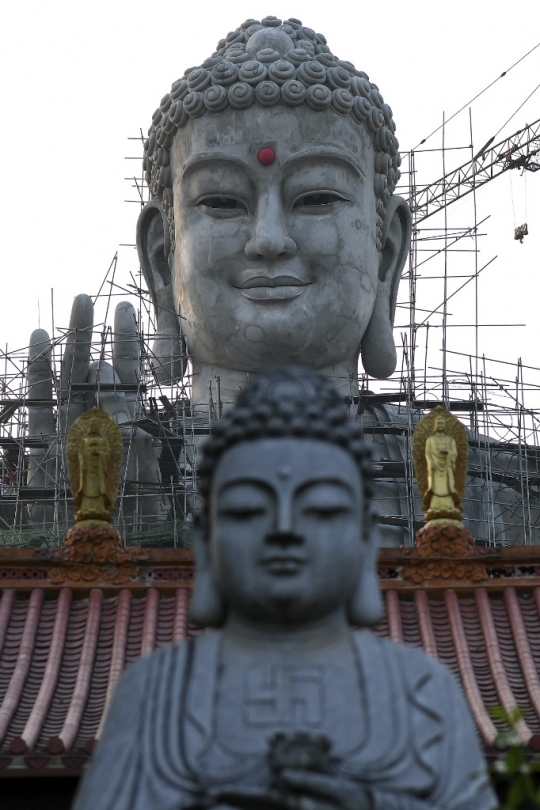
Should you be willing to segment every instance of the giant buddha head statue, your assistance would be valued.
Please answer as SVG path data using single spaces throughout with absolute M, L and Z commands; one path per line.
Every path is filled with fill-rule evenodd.
M 384 379 L 394 371 L 397 357 L 392 333 L 397 291 L 410 240 L 410 214 L 406 202 L 395 194 L 400 161 L 392 111 L 366 73 L 333 55 L 324 37 L 295 20 L 248 20 L 218 43 L 216 51 L 198 67 L 189 68 L 164 97 L 154 114 L 145 145 L 144 166 L 152 200 L 142 211 L 138 226 L 139 257 L 158 315 L 158 341 L 162 378 L 180 373 L 174 359 L 178 339 L 183 341 L 193 365 L 194 403 L 208 401 L 210 380 L 219 377 L 224 400 L 232 402 L 249 374 L 279 363 L 299 363 L 331 376 L 340 391 L 348 395 L 356 384 L 359 355 L 367 374 Z

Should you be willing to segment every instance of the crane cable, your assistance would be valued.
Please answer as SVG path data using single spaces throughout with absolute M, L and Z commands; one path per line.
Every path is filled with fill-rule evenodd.
M 540 42 L 539 42 L 523 56 L 519 59 L 473 98 L 465 104 L 455 113 L 447 119 L 445 120 L 444 124 L 439 125 L 436 129 L 420 142 L 412 151 L 415 151 L 419 146 L 424 144 L 427 140 L 439 131 L 443 126 L 447 124 L 460 113 L 481 96 L 515 67 L 540 46 Z
M 515 208 L 514 199 L 513 187 L 512 176 L 512 172 L 509 172 L 510 185 L 511 193 L 511 198 L 513 215 L 514 227 L 514 232 L 517 227 L 516 220 Z
M 503 129 L 522 108 L 540 87 L 539 83 L 522 103 L 500 128 L 490 140 L 488 143 L 493 142 Z M 522 170 L 522 176 L 524 173 L 525 211 L 525 217 L 524 224 L 526 229 L 528 218 L 528 204 L 527 181 L 527 175 L 525 169 Z M 514 224 L 514 230 L 517 230 L 514 200 L 512 177 L 512 173 L 510 173 L 510 183 L 511 193 Z
M 499 129 L 492 138 L 493 141 L 496 138 L 504 128 L 521 109 L 540 87 L 540 83 L 536 87 L 522 103 Z

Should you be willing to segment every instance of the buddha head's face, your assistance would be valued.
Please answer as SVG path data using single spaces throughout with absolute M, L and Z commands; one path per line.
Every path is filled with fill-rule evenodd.
M 227 450 L 220 459 L 213 477 L 210 495 L 210 559 L 216 583 L 229 611 L 249 621 L 275 623 L 308 623 L 342 610 L 345 614 L 346 604 L 358 583 L 366 542 L 362 538 L 363 490 L 359 469 L 351 455 L 340 447 L 323 440 L 286 437 L 242 442 Z
M 202 362 L 247 371 L 257 370 L 271 363 L 296 362 L 315 368 L 331 367 L 344 359 L 357 362 L 361 340 L 373 312 L 378 288 L 378 256 L 375 242 L 374 153 L 368 136 L 351 121 L 329 111 L 316 113 L 306 108 L 295 110 L 286 108 L 267 110 L 253 107 L 245 111 L 227 110 L 219 115 L 197 118 L 177 134 L 172 149 L 172 162 L 176 243 L 172 273 L 174 291 L 190 353 Z M 269 164 L 261 163 L 257 154 L 264 147 L 272 149 L 275 159 Z
M 259 371 L 271 363 L 294 362 L 318 369 L 347 368 L 355 374 L 360 351 L 366 370 L 375 376 L 388 376 L 396 366 L 392 330 L 398 282 L 408 249 L 410 218 L 405 201 L 392 195 L 398 176 L 399 158 L 391 110 L 365 75 L 332 56 L 322 37 L 292 20 L 282 25 L 268 17 L 260 24 L 250 20 L 223 42 L 211 58 L 175 84 L 156 112 L 146 147 L 145 168 L 155 201 L 142 213 L 138 233 L 139 257 L 153 297 L 164 322 L 170 323 L 170 311 L 177 311 L 190 356 L 197 363 L 242 371 Z

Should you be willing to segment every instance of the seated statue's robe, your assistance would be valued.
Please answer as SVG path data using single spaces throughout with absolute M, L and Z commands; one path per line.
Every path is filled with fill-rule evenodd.
M 216 741 L 216 702 L 220 673 L 221 631 L 163 649 L 129 667 L 119 685 L 106 722 L 104 733 L 76 800 L 76 810 L 173 810 L 204 805 L 210 797 L 244 788 L 270 787 L 272 776 L 264 750 L 238 757 Z M 374 810 L 492 810 L 496 805 L 469 712 L 457 683 L 450 672 L 415 649 L 382 640 L 362 630 L 351 634 L 366 722 L 358 731 L 358 743 L 337 763 L 335 772 L 369 787 Z

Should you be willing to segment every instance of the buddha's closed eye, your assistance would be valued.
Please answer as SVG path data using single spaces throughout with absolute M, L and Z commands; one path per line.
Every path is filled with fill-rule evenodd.
M 308 517 L 312 517 L 318 520 L 327 521 L 337 518 L 350 513 L 352 511 L 350 507 L 346 505 L 334 505 L 306 506 L 302 512 Z
M 347 198 L 334 192 L 321 191 L 303 195 L 295 200 L 293 206 L 293 210 L 305 211 L 311 209 L 319 209 L 322 207 L 330 206 L 334 203 L 347 201 Z
M 231 196 L 210 196 L 202 199 L 197 202 L 197 206 L 208 209 L 212 209 L 218 211 L 247 211 L 247 206 L 243 201 Z
M 236 520 L 245 521 L 259 517 L 265 514 L 267 510 L 264 506 L 246 505 L 239 505 L 237 506 L 224 506 L 219 509 L 219 516 L 223 518 L 228 518 Z

